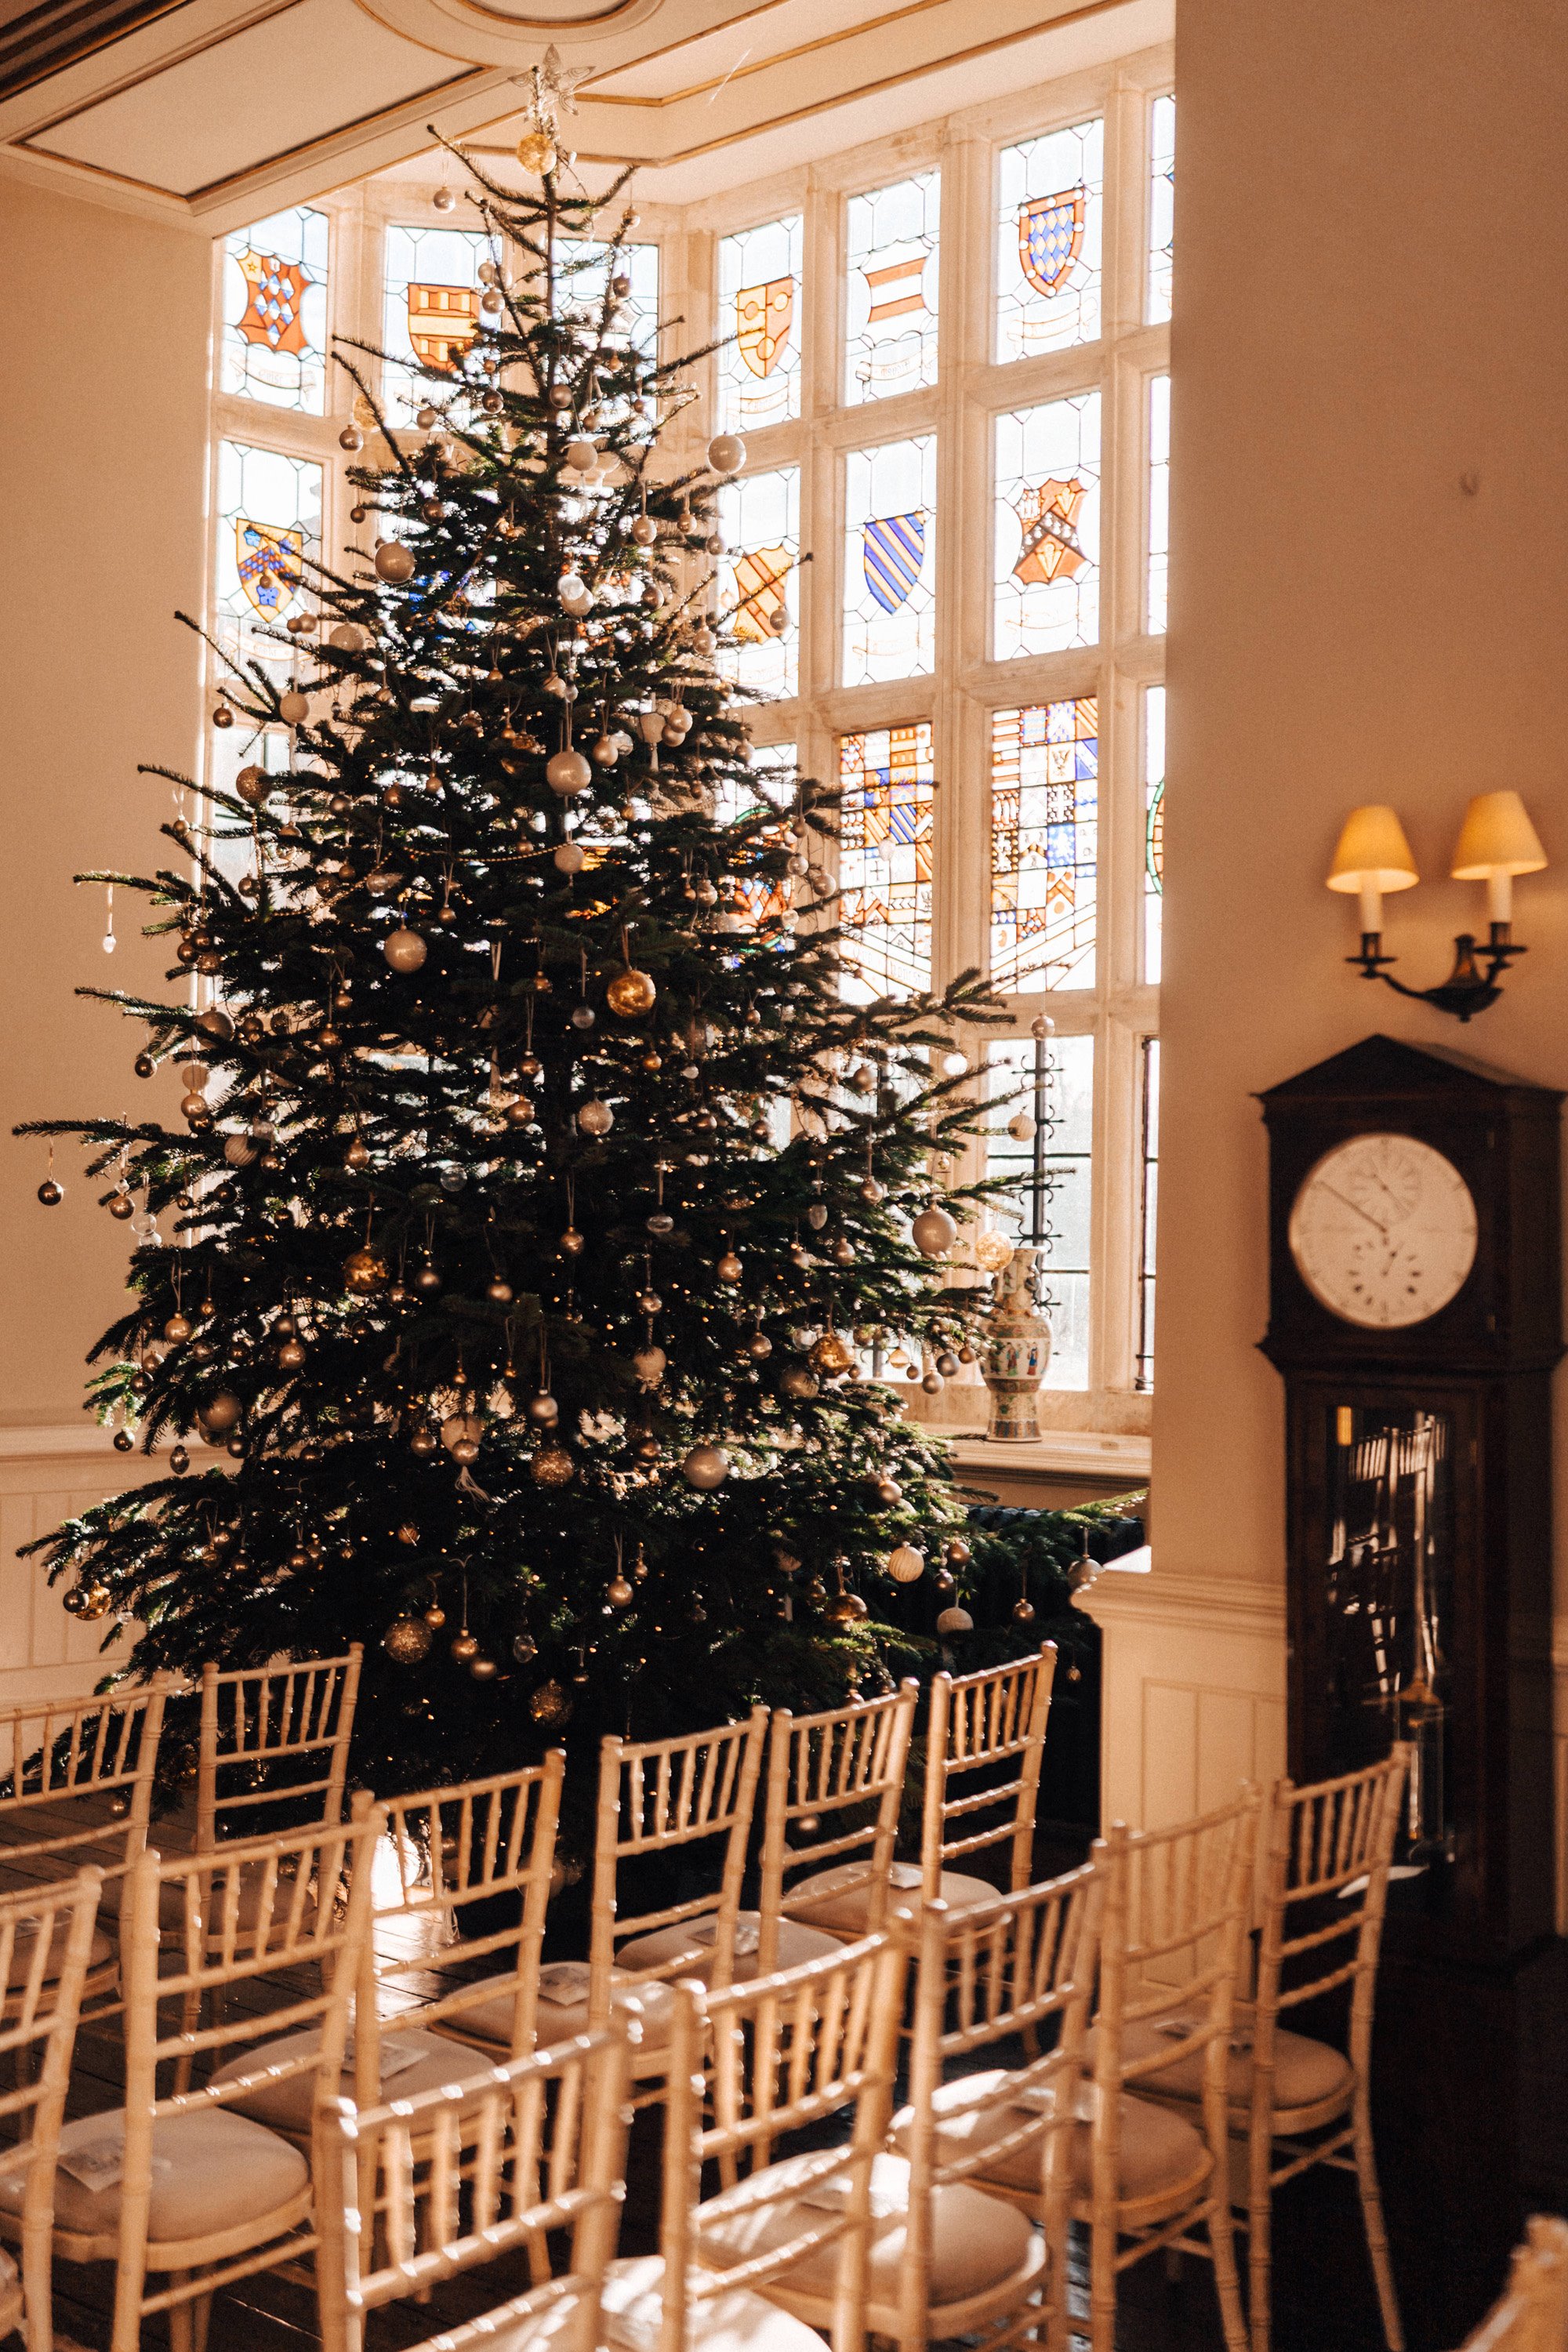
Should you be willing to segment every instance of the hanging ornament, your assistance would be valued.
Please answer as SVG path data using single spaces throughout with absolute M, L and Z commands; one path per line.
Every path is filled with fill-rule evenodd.
M 742 1279 L 743 1271 L 742 1263 L 739 1255 L 731 1250 L 726 1250 L 715 1264 L 715 1275 L 719 1281 L 729 1286 L 739 1284 Z
M 442 1444 L 459 1464 L 466 1466 L 477 1458 L 484 1434 L 484 1422 L 479 1414 L 460 1412 L 449 1415 L 442 1422 L 440 1433 Z
M 465 1626 L 448 1645 L 451 1657 L 458 1663 L 466 1664 L 479 1654 L 479 1645 L 477 1638 Z
M 1014 1254 L 1014 1244 L 1005 1235 L 993 1229 L 985 1229 L 977 1235 L 974 1244 L 974 1256 L 977 1266 L 984 1272 L 994 1274 L 1009 1264 Z
M 632 1360 L 634 1369 L 642 1383 L 649 1389 L 656 1387 L 661 1380 L 667 1365 L 666 1352 L 661 1349 L 650 1343 L 635 1352 Z
M 562 798 L 573 797 L 586 790 L 592 780 L 592 772 L 588 761 L 568 743 L 567 747 L 554 754 L 546 764 L 546 780 L 552 792 Z
M 785 1366 L 779 1375 L 779 1388 L 784 1395 L 795 1401 L 808 1401 L 816 1398 L 819 1391 L 819 1383 L 814 1372 L 804 1364 L 791 1364 Z
M 530 1633 L 523 1629 L 512 1636 L 510 1646 L 512 1657 L 520 1664 L 528 1664 L 537 1655 L 537 1644 Z
M 576 840 L 569 840 L 559 845 L 553 852 L 552 862 L 557 870 L 569 876 L 574 876 L 582 870 L 586 862 L 586 853 Z
M 722 1446 L 708 1443 L 700 1443 L 690 1448 L 681 1465 L 682 1475 L 689 1485 L 698 1491 L 710 1491 L 719 1486 L 730 1473 L 730 1458 Z
M 809 1360 L 816 1371 L 827 1377 L 837 1377 L 853 1370 L 857 1360 L 853 1348 L 835 1330 L 829 1329 L 819 1337 L 810 1350 Z
M 54 1178 L 54 1150 L 52 1140 L 48 1147 L 48 1172 L 44 1181 L 38 1186 L 37 1197 L 41 1204 L 47 1206 L 60 1205 L 64 1197 L 64 1189 Z
M 973 1630 L 973 1621 L 968 1611 L 961 1605 L 953 1604 L 942 1611 L 936 1619 L 936 1630 L 939 1635 L 948 1636 L 964 1633 Z
M 240 1399 L 228 1391 L 219 1391 L 196 1406 L 196 1417 L 205 1433 L 209 1436 L 225 1435 L 237 1425 L 241 1417 L 242 1407 Z
M 367 1246 L 353 1252 L 343 1263 L 342 1276 L 345 1288 L 355 1295 L 369 1296 L 381 1289 L 387 1282 L 388 1269 L 386 1263 L 374 1250 Z
M 432 199 L 433 207 L 439 212 L 447 213 L 455 208 L 457 202 L 456 193 L 449 187 L 444 184 L 434 193 Z
M 830 1623 L 847 1626 L 863 1622 L 868 1615 L 868 1605 L 859 1593 L 842 1589 L 827 1601 L 825 1615 Z
M 746 461 L 747 453 L 745 444 L 737 435 L 721 434 L 710 441 L 707 453 L 709 465 L 717 475 L 729 476 L 738 472 Z
M 546 1488 L 560 1487 L 570 1482 L 574 1475 L 575 1465 L 572 1455 L 563 1444 L 552 1440 L 541 1446 L 531 1456 L 530 1464 L 531 1473 L 536 1484 Z
M 589 1137 L 598 1138 L 607 1135 L 614 1124 L 614 1114 L 610 1105 L 595 1097 L 584 1102 L 579 1108 L 576 1116 L 576 1122 L 580 1129 Z
M 106 927 L 101 943 L 104 953 L 110 954 L 115 952 L 117 944 L 114 928 L 113 901 L 113 884 L 106 885 Z
M 541 127 L 534 127 L 525 131 L 517 143 L 516 157 L 522 168 L 542 177 L 555 172 L 558 159 L 553 139 L 549 132 Z
M 382 1638 L 382 1646 L 388 1655 L 399 1664 L 416 1664 L 427 1655 L 433 1644 L 433 1636 L 429 1626 L 420 1619 L 408 1614 L 401 1614 L 391 1622 Z
M 381 580 L 391 584 L 404 584 L 413 577 L 416 565 L 415 554 L 408 547 L 395 541 L 383 542 L 376 550 L 374 560 L 375 572 Z
M 933 1258 L 944 1256 L 956 1240 L 959 1227 L 948 1213 L 933 1203 L 916 1216 L 911 1224 L 911 1236 L 921 1255 Z
M 898 1583 L 910 1583 L 919 1580 L 924 1573 L 926 1564 L 924 1556 L 920 1550 L 910 1545 L 900 1545 L 890 1553 L 887 1564 L 888 1573 Z
M 1037 1121 L 1026 1109 L 1018 1109 L 1007 1122 L 1006 1129 L 1007 1135 L 1016 1141 L 1024 1142 L 1033 1141 L 1037 1129 Z
M 402 973 L 412 973 L 419 970 L 427 959 L 428 943 L 419 932 L 405 928 L 400 928 L 391 933 L 383 944 L 383 953 L 392 969 Z
M 531 1718 L 543 1728 L 554 1728 L 563 1726 L 570 1718 L 573 1709 L 573 1703 L 568 1692 L 558 1683 L 552 1680 L 537 1687 L 531 1696 L 528 1704 Z
M 1012 1614 L 1014 1621 L 1022 1623 L 1033 1622 L 1037 1613 L 1034 1606 L 1026 1594 L 1021 1596 L 1014 1605 Z
M 469 1662 L 468 1672 L 474 1680 L 482 1682 L 494 1678 L 498 1671 L 497 1661 L 482 1654 L 474 1656 Z
M 606 986 L 606 1003 L 617 1017 L 635 1020 L 652 1009 L 658 995 L 657 984 L 649 973 L 631 967 L 628 963 L 611 978 Z
M 212 725 L 222 731 L 232 728 L 235 723 L 235 713 L 226 704 L 220 703 L 215 709 L 212 715 Z

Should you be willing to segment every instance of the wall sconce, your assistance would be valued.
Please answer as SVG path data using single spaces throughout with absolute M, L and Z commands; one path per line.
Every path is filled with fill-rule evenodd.
M 1542 870 L 1549 863 L 1518 792 L 1504 790 L 1472 797 L 1468 804 L 1449 871 L 1454 879 L 1486 881 L 1489 936 L 1479 953 L 1473 933 L 1458 935 L 1454 967 L 1444 983 L 1423 991 L 1407 987 L 1386 970 L 1396 959 L 1382 951 L 1382 897 L 1415 886 L 1419 877 L 1398 816 L 1385 804 L 1354 809 L 1342 832 L 1328 879 L 1329 889 L 1360 897 L 1361 950 L 1345 960 L 1360 967 L 1363 977 L 1382 979 L 1398 992 L 1457 1015 L 1463 1023 L 1497 1000 L 1509 961 L 1526 949 L 1511 940 L 1513 876 Z

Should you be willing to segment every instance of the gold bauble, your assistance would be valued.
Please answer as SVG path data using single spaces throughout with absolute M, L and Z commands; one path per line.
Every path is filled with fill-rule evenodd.
M 742 1265 L 739 1255 L 732 1252 L 726 1252 L 717 1262 L 715 1268 L 716 1276 L 721 1282 L 730 1285 L 740 1283 L 742 1273 Z
M 418 1619 L 408 1615 L 400 1615 L 393 1621 L 383 1636 L 382 1646 L 388 1655 L 399 1663 L 416 1663 L 423 1659 L 430 1651 L 433 1637 L 429 1627 Z
M 552 1680 L 537 1687 L 529 1699 L 529 1710 L 535 1722 L 545 1727 L 556 1727 L 564 1724 L 570 1717 L 572 1711 L 572 1700 L 562 1685 Z
M 910 1227 L 911 1237 L 921 1255 L 933 1258 L 944 1256 L 957 1238 L 958 1228 L 956 1223 L 947 1212 L 933 1204 L 915 1217 Z
M 828 1601 L 825 1613 L 829 1622 L 842 1626 L 855 1624 L 864 1620 L 868 1614 L 868 1605 L 859 1594 L 852 1591 L 845 1591 L 837 1594 Z
M 984 1272 L 994 1274 L 1009 1264 L 1014 1254 L 1014 1244 L 1006 1236 L 994 1230 L 985 1230 L 977 1236 L 974 1244 L 974 1255 L 977 1265 Z
M 343 1264 L 342 1277 L 345 1288 L 357 1295 L 370 1295 L 380 1289 L 387 1280 L 388 1269 L 384 1261 L 371 1248 L 365 1247 L 352 1253 Z
M 572 1454 L 559 1443 L 552 1443 L 541 1447 L 531 1458 L 531 1471 L 534 1481 L 542 1486 L 558 1487 L 569 1483 L 574 1474 L 574 1464 Z
M 542 127 L 527 131 L 519 141 L 516 149 L 517 159 L 525 170 L 545 175 L 554 171 L 557 158 L 553 139 Z
M 469 1663 L 469 1674 L 477 1681 L 488 1681 L 497 1675 L 497 1661 L 486 1656 L 477 1654 Z
M 241 1416 L 242 1407 L 239 1399 L 229 1391 L 219 1391 L 197 1405 L 196 1417 L 205 1433 L 210 1434 L 226 1433 L 237 1425 Z
M 731 1466 L 728 1454 L 721 1446 L 700 1442 L 689 1449 L 681 1465 L 681 1472 L 688 1484 L 698 1491 L 710 1491 L 721 1484 L 728 1475 Z
M 478 1656 L 479 1646 L 478 1639 L 466 1629 L 454 1637 L 449 1646 L 450 1654 L 454 1660 L 465 1664 Z
M 112 1595 L 106 1586 L 95 1583 L 82 1590 L 79 1614 L 86 1622 L 100 1620 L 109 1614 L 112 1605 Z
M 809 1360 L 817 1371 L 827 1376 L 836 1376 L 854 1369 L 857 1360 L 853 1349 L 837 1332 L 830 1329 L 821 1335 L 811 1349 Z
M 652 976 L 642 971 L 627 967 L 615 975 L 607 984 L 605 994 L 609 1008 L 620 1017 L 630 1019 L 638 1017 L 651 1010 L 657 999 L 657 987 Z
M 605 1599 L 613 1608 L 622 1609 L 629 1605 L 634 1596 L 632 1584 L 624 1576 L 618 1575 L 607 1586 Z

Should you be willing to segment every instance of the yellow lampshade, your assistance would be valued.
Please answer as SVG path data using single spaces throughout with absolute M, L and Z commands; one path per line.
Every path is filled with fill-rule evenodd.
M 1415 861 L 1395 811 L 1390 806 L 1375 804 L 1354 809 L 1344 825 L 1336 848 L 1328 880 L 1329 889 L 1349 895 L 1369 889 L 1388 893 L 1412 887 L 1419 879 Z
M 1541 871 L 1549 862 L 1518 792 L 1504 789 L 1477 796 L 1469 801 L 1450 870 L 1452 879 L 1486 880 L 1496 875 L 1515 875 Z

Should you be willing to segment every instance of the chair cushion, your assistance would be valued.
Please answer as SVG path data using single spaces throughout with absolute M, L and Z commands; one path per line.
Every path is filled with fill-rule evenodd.
M 587 2030 L 589 2012 L 586 1967 L 567 1963 L 541 1970 L 536 2022 L 537 2042 L 546 2047 Z M 512 2031 L 516 1978 L 510 1971 L 467 1989 L 486 1996 L 455 2011 L 446 2021 L 452 2032 L 475 2035 L 503 2049 L 510 2048 Z M 611 1970 L 611 2006 L 626 2011 L 640 2022 L 643 2052 L 668 2040 L 671 2003 L 668 1990 L 659 1984 L 638 1986 L 626 1982 L 620 1970 Z M 559 1997 L 552 1997 L 549 1985 L 553 1975 Z M 573 1980 L 566 1979 L 565 1969 L 574 1969 Z
M 796 1883 L 788 1891 L 787 1899 L 793 1915 L 815 1927 L 855 1935 L 866 1932 L 870 1910 L 871 1885 L 867 1864 L 851 1862 L 830 1868 Z M 952 1911 L 969 1908 L 994 1898 L 999 1890 L 987 1881 L 964 1874 L 942 1871 L 938 1895 Z M 889 1887 L 889 1912 L 920 1902 L 922 1875 L 915 1865 L 895 1864 Z
M 1277 2028 L 1275 2039 L 1274 2106 L 1278 2109 L 1310 2105 L 1337 2095 L 1349 2096 L 1353 2086 L 1353 2072 L 1347 2058 L 1330 2044 Z M 1227 2066 L 1227 2095 L 1233 2110 L 1249 2111 L 1253 2095 L 1253 2028 L 1251 2006 L 1238 2004 L 1234 2021 Z M 1195 2051 L 1139 2081 L 1139 2086 L 1152 2095 L 1199 2102 L 1202 2096 L 1204 2053 Z M 1142 2059 L 1155 2054 L 1175 2036 L 1162 2030 L 1167 2022 L 1184 2033 L 1195 2030 L 1194 2018 L 1130 2021 L 1123 2029 L 1123 2060 Z
M 37 1930 L 32 1923 L 23 1923 L 16 1932 L 6 1983 L 7 1991 L 26 1985 L 36 1956 Z M 44 1964 L 43 1981 L 55 1983 L 63 1969 L 71 1925 L 69 1914 L 61 1914 L 56 1918 Z M 88 1976 L 113 1961 L 117 1947 L 112 1937 L 96 1926 L 90 1941 L 88 1962 Z
M 631 1972 L 682 1962 L 673 1974 L 708 1984 L 714 1968 L 713 1948 L 694 1941 L 695 1935 L 711 1922 L 696 1918 L 635 1938 L 619 1948 L 618 1960 Z M 776 1968 L 783 1969 L 837 1954 L 841 1945 L 833 1936 L 788 1917 L 780 1921 Z M 761 1916 L 754 1911 L 742 1911 L 738 1916 L 733 1982 L 752 1982 L 759 1974 L 758 1934 Z
M 961 2302 L 997 2286 L 1028 2262 L 1035 2235 L 1028 2219 L 1014 2207 L 963 2184 L 938 2189 L 934 2194 L 929 2298 L 933 2306 Z M 829 2223 L 831 2213 L 787 2201 L 697 2220 L 693 2248 L 704 2267 L 721 2271 L 785 2244 L 805 2230 Z M 874 2161 L 872 2189 L 874 2212 L 869 2264 L 869 2297 L 882 2305 L 897 2304 L 905 2263 L 909 2166 L 900 2157 L 881 2154 Z M 836 2240 L 807 2252 L 783 2274 L 778 2284 L 805 2294 L 832 2297 L 842 2242 Z M 786 2189 L 793 2179 L 804 2179 L 819 2158 L 801 2155 L 748 2176 L 748 2188 L 763 2182 Z
M 483 2053 L 437 2034 L 387 2025 L 384 2030 L 381 2050 L 380 2095 L 383 2099 L 404 2096 L 490 2073 L 495 2062 Z M 259 2085 L 226 2105 L 226 2112 L 240 2114 L 291 2135 L 309 2136 L 319 2086 L 316 2071 L 307 2070 Z M 212 2079 L 217 2084 L 258 2072 L 266 2065 L 316 2054 L 321 2041 L 319 2027 L 266 2042 L 218 2069 Z M 345 2066 L 341 2076 L 342 2095 L 353 2099 L 356 2086 L 353 2063 Z
M 1126 2200 L 1174 2192 L 1186 2181 L 1199 2182 L 1210 2168 L 1206 2140 L 1187 2116 L 1126 2094 L 1120 2100 L 1118 2143 L 1118 2194 Z M 1024 2126 L 1029 2110 L 997 2099 L 1007 2079 L 1004 2070 L 987 2070 L 942 2085 L 933 2096 L 933 2111 L 941 2119 L 939 2146 L 941 2161 L 951 2161 L 990 2140 L 1002 2138 Z M 1029 2193 L 1040 2189 L 1045 2148 L 1037 2137 L 1002 2157 L 992 2177 L 1000 2185 Z M 1082 2122 L 1073 2131 L 1073 2193 L 1086 2197 L 1090 2189 L 1091 2132 Z M 894 2145 L 908 2147 L 912 2113 L 907 2108 L 894 2120 Z
M 158 2119 L 153 2125 L 150 2242 L 178 2241 L 222 2233 L 258 2221 L 295 2200 L 309 2184 L 309 2166 L 300 2151 L 257 2122 L 217 2109 Z M 55 2218 L 58 2228 L 85 2234 L 109 2234 L 119 2227 L 120 2183 L 116 2180 L 90 2189 L 65 2168 L 64 2158 L 103 2143 L 117 2150 L 123 2147 L 123 2110 L 87 2116 L 63 2126 L 60 2142 L 61 2162 L 55 2179 Z M 0 2210 L 20 2211 L 26 2176 L 0 2172 Z
M 823 2352 L 823 2339 L 816 2331 L 760 2294 L 743 2290 L 730 2290 L 688 2304 L 687 2352 Z M 618 2260 L 611 2264 L 605 2284 L 599 2339 L 608 2352 L 658 2352 L 662 2307 L 663 2259 L 653 2256 Z M 487 2352 L 525 2352 L 521 2343 L 487 2346 Z

